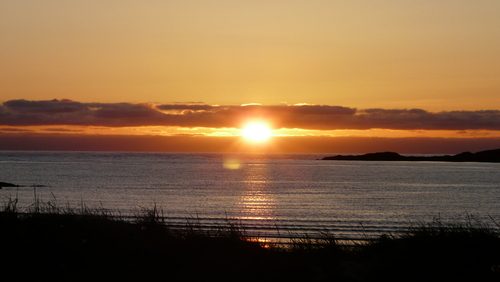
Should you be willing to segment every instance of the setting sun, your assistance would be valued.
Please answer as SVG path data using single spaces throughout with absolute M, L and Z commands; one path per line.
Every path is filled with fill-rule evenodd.
M 249 140 L 260 141 L 268 139 L 271 135 L 271 131 L 266 125 L 258 123 L 248 125 L 244 130 L 243 128 L 243 136 Z

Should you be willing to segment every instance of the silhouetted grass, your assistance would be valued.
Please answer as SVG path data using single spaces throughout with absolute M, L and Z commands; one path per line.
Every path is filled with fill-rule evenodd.
M 476 221 L 469 215 L 465 221 L 446 224 L 437 219 L 427 224 L 423 223 L 418 225 L 409 227 L 406 233 L 400 236 L 382 236 L 377 240 L 372 241 L 363 249 L 361 262 L 365 265 L 363 277 L 369 277 L 375 280 L 380 279 L 387 281 L 422 281 L 431 279 L 435 281 L 498 281 L 500 277 L 494 266 L 500 265 L 500 239 L 497 225 L 490 226 L 480 221 Z
M 430 223 L 412 226 L 402 235 L 385 235 L 354 247 L 341 244 L 331 233 L 323 232 L 313 238 L 296 233 L 288 245 L 259 243 L 259 238 L 250 238 L 240 221 L 228 219 L 225 225 L 210 230 L 202 229 L 196 217 L 187 220 L 185 226 L 171 228 L 164 220 L 162 209 L 155 205 L 151 208 L 140 208 L 136 214 L 137 221 L 130 223 L 110 214 L 107 209 L 82 207 L 73 209 L 69 207 L 60 208 L 54 200 L 50 203 L 39 202 L 28 209 L 29 213 L 18 211 L 16 199 L 7 199 L 0 213 L 0 236 L 1 248 L 0 265 L 4 277 L 13 277 L 21 281 L 237 281 L 498 281 L 500 277 L 494 266 L 500 265 L 500 248 L 499 227 L 493 219 L 491 227 L 470 217 L 462 223 L 445 224 L 438 220 Z

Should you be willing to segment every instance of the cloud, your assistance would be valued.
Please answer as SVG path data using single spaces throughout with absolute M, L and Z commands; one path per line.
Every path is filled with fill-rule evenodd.
M 32 132 L 32 130 L 19 128 L 0 128 L 0 132 L 17 132 L 15 133 L 20 132 Z
M 43 129 L 43 131 L 54 132 L 85 132 L 85 130 L 72 129 L 60 128 L 47 128 Z
M 83 103 L 65 99 L 61 100 L 54 99 L 41 101 L 14 100 L 6 101 L 0 107 L 0 125 L 8 126 L 67 125 L 110 127 L 163 126 L 226 128 L 241 128 L 246 122 L 259 120 L 267 122 L 272 128 L 294 128 L 324 130 L 347 129 L 357 130 L 372 129 L 417 130 L 500 130 L 500 110 L 429 112 L 422 109 L 359 109 L 341 106 L 300 104 L 296 105 L 258 105 L 254 104 L 237 106 L 215 106 L 197 103 L 154 104 L 148 103 Z

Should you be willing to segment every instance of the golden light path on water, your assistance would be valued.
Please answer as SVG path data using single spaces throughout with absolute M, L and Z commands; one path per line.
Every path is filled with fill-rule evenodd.
M 268 191 L 269 187 L 268 166 L 264 163 L 251 163 L 243 164 L 237 159 L 226 159 L 223 164 L 224 168 L 233 170 L 242 169 L 243 177 L 242 181 L 244 185 L 237 203 L 238 213 L 241 214 L 240 219 L 249 220 L 271 220 L 276 219 L 275 215 L 276 211 L 276 203 L 270 191 Z
M 258 225 L 258 222 L 273 220 L 276 220 L 276 203 L 269 188 L 268 171 L 269 167 L 265 164 L 259 163 L 261 164 L 249 164 L 245 165 L 245 189 L 242 190 L 242 194 L 239 199 L 237 206 L 241 215 L 239 219 L 255 221 Z M 258 242 L 264 247 L 268 246 L 269 241 L 268 238 L 258 236 L 250 239 L 253 241 Z
M 274 215 L 275 209 L 275 204 L 273 199 L 262 189 L 256 189 L 254 190 L 248 189 L 240 199 L 238 206 L 241 208 L 241 213 L 245 215 L 241 217 L 242 219 L 259 220 L 264 220 L 275 219 Z M 258 185 L 265 184 L 265 182 L 251 182 Z

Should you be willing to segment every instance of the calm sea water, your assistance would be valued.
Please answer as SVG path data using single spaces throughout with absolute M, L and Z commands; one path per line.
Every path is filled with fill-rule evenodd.
M 219 224 L 229 217 L 245 225 L 261 227 L 259 232 L 266 232 L 264 227 L 285 226 L 293 233 L 327 230 L 339 236 L 348 237 L 360 237 L 361 233 L 369 236 L 385 232 L 394 232 L 413 223 L 427 222 L 436 217 L 446 220 L 459 220 L 471 215 L 475 218 L 488 221 L 490 216 L 500 222 L 500 164 L 488 163 L 395 162 L 333 161 L 317 160 L 327 155 L 297 154 L 257 155 L 251 154 L 169 153 L 67 152 L 20 152 L 0 151 L 0 181 L 29 186 L 17 188 L 3 188 L 0 192 L 0 198 L 4 201 L 14 198 L 19 198 L 18 208 L 26 208 L 33 204 L 35 196 L 45 202 L 49 201 L 63 207 L 67 205 L 77 209 L 83 204 L 88 207 L 101 207 L 123 215 L 132 215 L 142 208 L 160 207 L 172 223 L 184 223 L 188 220 L 195 220 L 204 224 Z M 47 187 L 32 187 L 40 184 Z

